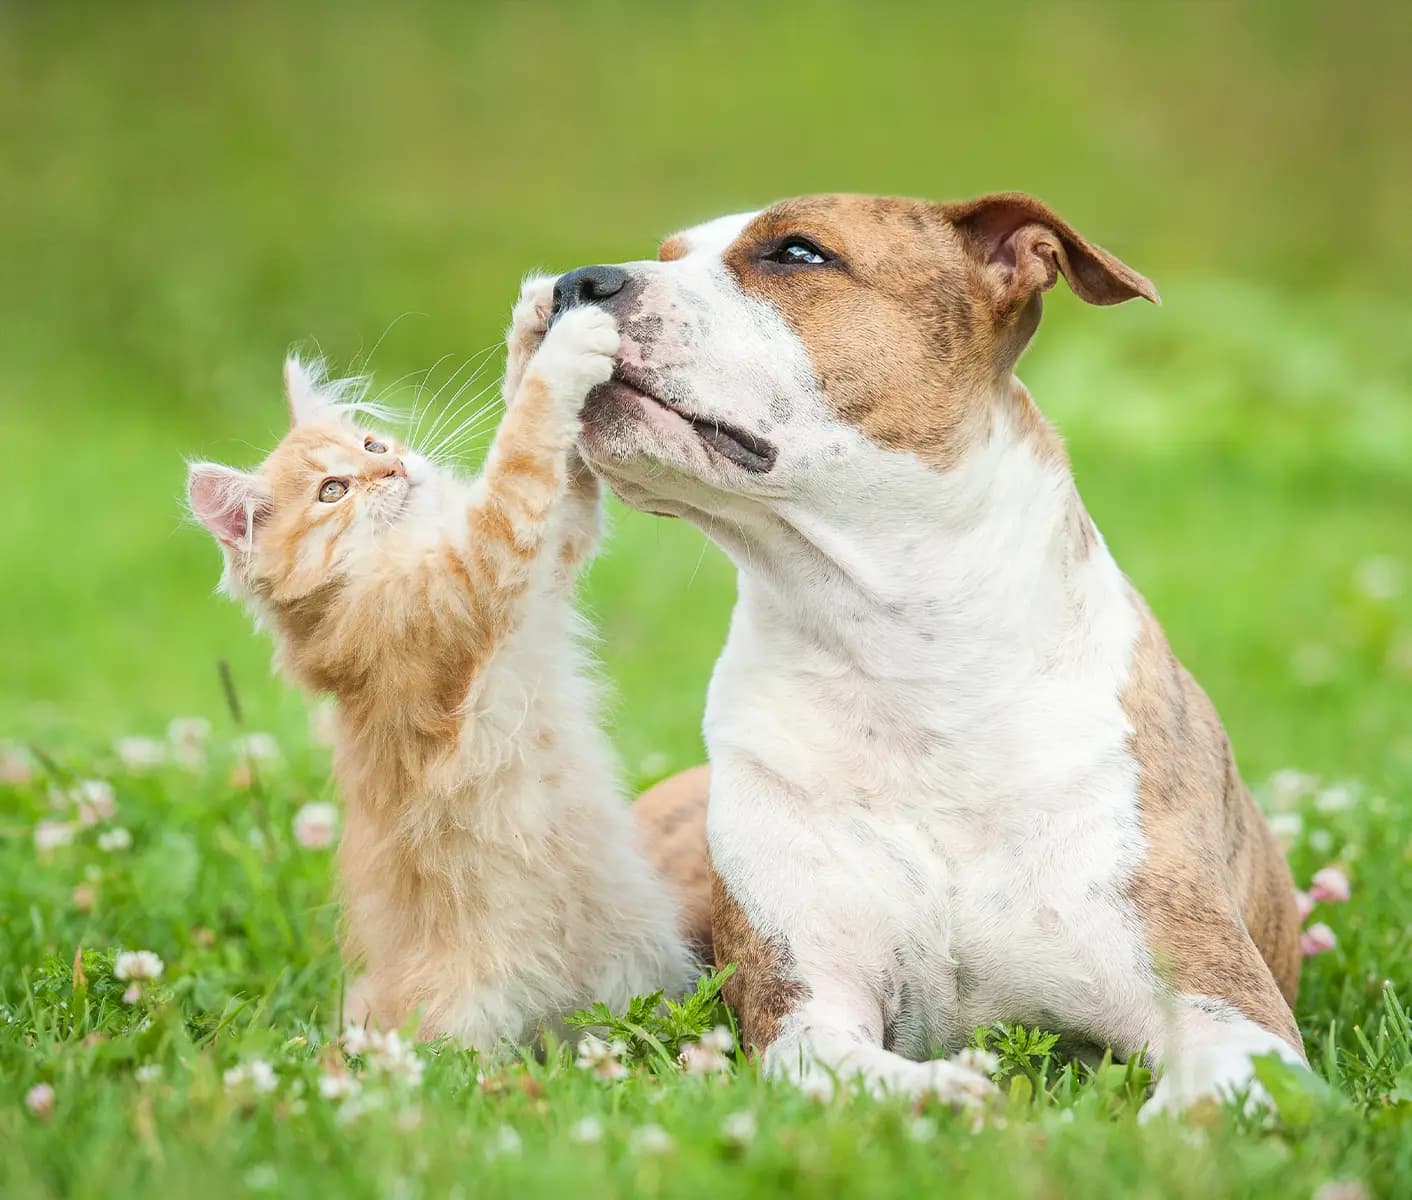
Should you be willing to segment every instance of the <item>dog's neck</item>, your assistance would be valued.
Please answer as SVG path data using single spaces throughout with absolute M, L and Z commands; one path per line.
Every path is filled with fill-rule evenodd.
M 1127 587 L 1078 497 L 1063 449 L 1048 425 L 1001 415 L 987 438 L 950 470 L 938 471 L 912 456 L 880 453 L 850 479 L 840 480 L 805 503 L 779 504 L 767 513 L 746 514 L 734 531 L 717 524 L 713 535 L 728 548 L 739 569 L 741 618 L 819 669 L 852 671 L 863 677 L 972 694 L 979 681 L 1003 679 L 1020 688 L 1026 676 L 1113 655 L 1116 663 L 1130 635 L 1126 621 L 1112 622 L 1114 613 L 1128 605 Z

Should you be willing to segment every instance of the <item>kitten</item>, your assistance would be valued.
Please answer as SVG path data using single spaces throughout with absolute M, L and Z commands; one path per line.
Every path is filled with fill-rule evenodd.
M 569 591 L 577 568 L 596 544 L 599 487 L 576 457 L 577 416 L 589 389 L 609 378 L 620 339 L 612 318 L 596 306 L 569 309 L 545 336 L 550 280 L 528 281 L 510 328 L 505 392 L 507 408 L 480 479 L 464 483 L 384 434 L 357 426 L 336 385 L 323 385 L 295 359 L 285 365 L 292 429 L 259 469 L 249 474 L 202 462 L 189 467 L 190 507 L 224 550 L 223 590 L 245 601 L 278 643 L 276 662 L 298 685 L 337 697 L 338 723 L 334 767 L 347 812 L 338 858 L 348 955 L 366 963 L 359 990 L 378 1024 L 397 1027 L 416 1011 L 422 1037 L 445 1035 L 482 1051 L 531 1039 L 538 1029 L 597 999 L 621 1007 L 632 995 L 687 986 L 694 963 L 676 926 L 677 898 L 655 869 L 637 846 L 608 743 L 597 722 L 598 692 L 587 671 Z

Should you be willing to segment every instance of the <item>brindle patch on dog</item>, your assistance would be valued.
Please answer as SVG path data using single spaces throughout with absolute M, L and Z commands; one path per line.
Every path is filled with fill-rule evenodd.
M 1173 654 L 1157 622 L 1139 595 L 1131 594 L 1142 620 L 1122 705 L 1133 726 L 1131 747 L 1140 767 L 1139 810 L 1149 850 L 1130 883 L 1130 896 L 1143 920 L 1156 965 L 1178 992 L 1222 998 L 1302 1052 L 1302 1041 L 1291 1011 L 1299 978 L 1298 919 L 1292 881 L 1282 853 L 1238 773 L 1226 735 L 1208 698 Z

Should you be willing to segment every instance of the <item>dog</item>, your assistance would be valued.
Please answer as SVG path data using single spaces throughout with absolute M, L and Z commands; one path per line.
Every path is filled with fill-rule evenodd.
M 1023 1022 L 1129 1057 L 1145 1053 L 1160 1075 L 1143 1115 L 1181 1110 L 1205 1098 L 1260 1095 L 1253 1060 L 1265 1055 L 1306 1062 L 1292 1010 L 1300 967 L 1296 897 L 1283 856 L 1239 775 L 1221 721 L 1114 560 L 1079 497 L 1062 443 L 1013 372 L 1058 278 L 1091 305 L 1159 298 L 1152 284 L 1031 197 L 1007 192 L 957 204 L 839 195 L 799 198 L 703 224 L 663 241 L 656 260 L 579 268 L 556 280 L 552 308 L 600 304 L 618 319 L 621 341 L 612 379 L 588 396 L 580 442 L 587 461 L 630 506 L 691 521 L 724 549 L 739 570 L 738 599 L 709 691 L 704 729 L 710 765 L 708 829 L 715 959 L 739 964 L 727 990 L 743 1036 L 771 1071 L 802 1079 L 860 1077 L 874 1087 L 916 1094 L 955 1088 L 959 1066 L 931 1057 L 991 1021 Z M 700 774 L 674 785 L 684 792 L 706 786 Z

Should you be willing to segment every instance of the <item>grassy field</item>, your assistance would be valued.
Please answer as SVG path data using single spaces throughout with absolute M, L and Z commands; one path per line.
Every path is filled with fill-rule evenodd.
M 0 389 L 6 484 L 0 555 L 0 737 L 14 782 L 0 784 L 0 1144 L 0 1196 L 487 1195 L 558 1191 L 659 1195 L 1254 1196 L 1342 1199 L 1412 1193 L 1412 1036 L 1396 999 L 1412 1000 L 1412 360 L 1405 60 L 1410 18 L 1396 6 L 1032 4 L 954 13 L 884 3 L 775 8 L 719 4 L 308 6 L 4 6 L 0 15 Z M 1291 1093 L 1278 1120 L 1215 1113 L 1183 1126 L 1136 1126 L 1137 1079 L 1117 1070 L 1089 1074 L 1005 1040 L 1001 1098 L 982 1122 L 935 1107 L 844 1098 L 825 1104 L 763 1083 L 745 1063 L 721 1076 L 684 1075 L 650 1059 L 623 1082 L 603 1082 L 561 1053 L 480 1079 L 471 1056 L 436 1046 L 355 1058 L 356 1097 L 343 1080 L 329 855 L 294 836 L 300 809 L 334 799 L 306 703 L 269 674 L 269 650 L 234 607 L 212 596 L 218 556 L 180 512 L 184 456 L 253 463 L 280 433 L 279 360 L 292 343 L 376 376 L 398 403 L 497 343 L 521 272 L 646 255 L 674 227 L 782 195 L 833 188 L 955 197 L 993 188 L 1030 189 L 1158 283 L 1165 306 L 1098 311 L 1056 294 L 1022 375 L 1065 433 L 1089 509 L 1225 718 L 1246 775 L 1280 817 L 1300 883 L 1331 863 L 1352 877 L 1351 901 L 1315 911 L 1338 945 L 1308 962 L 1297 1015 L 1326 1091 Z M 733 597 L 729 568 L 691 529 L 623 511 L 585 590 L 614 690 L 613 733 L 635 785 L 699 760 L 701 699 Z M 125 765 L 116 738 L 166 738 L 170 718 L 208 720 L 209 739 L 159 767 Z M 128 1004 L 114 955 L 144 948 L 162 957 L 162 976 Z M 240 737 L 260 731 L 279 747 L 242 780 Z M 87 793 L 88 824 L 50 799 L 94 778 L 112 786 Z M 228 661 L 244 713 L 237 727 L 222 696 L 216 662 Z

